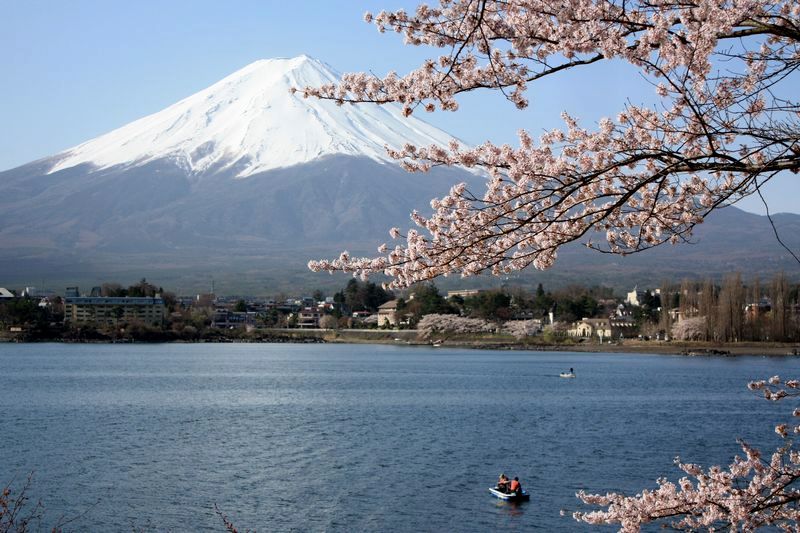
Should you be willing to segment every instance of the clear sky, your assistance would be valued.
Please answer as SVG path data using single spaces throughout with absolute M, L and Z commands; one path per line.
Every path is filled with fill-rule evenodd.
M 258 59 L 295 56 L 305 53 L 328 63 L 340 72 L 369 70 L 381 75 L 392 69 L 402 74 L 419 64 L 423 58 L 439 54 L 403 45 L 400 35 L 382 34 L 362 20 L 364 12 L 413 7 L 416 3 L 400 0 L 233 0 L 226 2 L 203 0 L 70 1 L 0 0 L 0 103 L 0 171 L 59 152 L 175 103 Z M 472 95 L 460 101 L 460 112 L 419 115 L 424 119 L 473 145 L 488 140 L 515 144 L 517 130 L 524 128 L 535 134 L 560 125 L 559 113 L 565 109 L 590 125 L 604 115 L 615 116 L 627 99 L 637 104 L 654 100 L 653 89 L 623 63 L 589 68 L 539 85 L 530 92 L 531 109 L 521 112 L 497 95 Z M 800 212 L 800 178 L 791 175 L 769 186 L 766 191 L 771 211 Z M 739 206 L 754 212 L 764 211 L 757 200 L 747 201 Z

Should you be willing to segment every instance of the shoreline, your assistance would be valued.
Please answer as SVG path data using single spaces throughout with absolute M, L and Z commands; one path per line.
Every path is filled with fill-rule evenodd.
M 481 350 L 499 350 L 514 351 L 625 354 L 666 355 L 678 355 L 688 357 L 725 357 L 748 356 L 800 356 L 800 347 L 795 344 L 764 343 L 718 344 L 711 345 L 703 343 L 657 344 L 650 342 L 628 342 L 621 344 L 602 345 L 598 344 L 539 344 L 475 342 L 445 342 L 435 346 L 446 348 L 459 348 Z M 419 342 L 410 345 L 423 346 L 434 346 L 430 343 Z
M 102 344 L 215 343 L 293 343 L 379 344 L 403 346 L 423 346 L 485 350 L 529 351 L 536 352 L 628 353 L 660 355 L 715 356 L 730 357 L 744 355 L 769 356 L 800 356 L 800 343 L 751 342 L 721 343 L 678 341 L 648 341 L 637 339 L 624 339 L 618 342 L 601 344 L 596 342 L 570 340 L 560 343 L 527 342 L 495 336 L 468 336 L 433 339 L 420 339 L 416 330 L 351 330 L 271 329 L 251 332 L 242 335 L 195 339 L 74 339 L 65 338 L 38 339 L 0 338 L 0 343 L 27 343 Z
M 775 356 L 800 356 L 800 343 L 750 342 L 728 343 L 716 343 L 696 341 L 648 341 L 637 339 L 625 339 L 620 342 L 604 343 L 584 341 L 557 343 L 526 342 L 505 338 L 472 336 L 423 340 L 418 338 L 416 330 L 327 330 L 328 334 L 323 336 L 325 342 L 344 343 L 403 344 L 421 346 L 435 346 L 447 348 L 530 351 L 601 353 L 634 353 L 660 355 L 706 356 L 727 356 L 750 355 Z

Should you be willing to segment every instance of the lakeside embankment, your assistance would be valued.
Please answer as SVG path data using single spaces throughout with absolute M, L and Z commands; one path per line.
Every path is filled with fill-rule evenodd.
M 595 353 L 632 353 L 698 355 L 800 355 L 800 344 L 792 343 L 761 343 L 757 342 L 725 343 L 675 341 L 647 341 L 636 339 L 626 339 L 610 343 L 582 342 L 571 339 L 556 343 L 542 342 L 538 336 L 531 340 L 519 340 L 507 335 L 466 335 L 451 337 L 434 337 L 430 339 L 421 339 L 416 330 L 343 330 L 303 330 L 302 334 L 328 342 L 339 343 L 366 343 L 424 345 L 478 349 L 494 349 L 545 351 L 561 351 Z M 296 330 L 275 330 L 284 335 Z
M 734 356 L 739 355 L 800 355 L 800 344 L 756 342 L 722 343 L 675 341 L 646 341 L 638 339 L 625 339 L 609 343 L 565 339 L 558 342 L 546 342 L 540 337 L 520 340 L 508 335 L 489 334 L 481 335 L 440 335 L 427 339 L 421 338 L 417 330 L 351 329 L 308 329 L 272 328 L 245 332 L 241 330 L 216 330 L 214 335 L 191 340 L 170 338 L 170 336 L 126 339 L 80 338 L 37 338 L 1 337 L 0 341 L 13 342 L 117 343 L 121 342 L 182 343 L 217 343 L 234 342 L 257 343 L 304 343 L 383 344 L 452 347 L 472 349 L 548 351 L 598 353 L 625 353 Z

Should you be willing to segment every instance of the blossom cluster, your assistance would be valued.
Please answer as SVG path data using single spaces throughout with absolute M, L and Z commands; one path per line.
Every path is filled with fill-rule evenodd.
M 673 324 L 671 331 L 672 338 L 676 340 L 701 340 L 705 334 L 707 318 L 703 316 L 685 318 Z
M 616 493 L 590 494 L 584 491 L 577 492 L 577 497 L 585 504 L 603 507 L 602 510 L 574 512 L 573 516 L 576 520 L 592 524 L 618 524 L 622 532 L 638 532 L 644 524 L 655 522 L 674 529 L 687 531 L 708 530 L 751 531 L 768 526 L 785 531 L 798 531 L 800 515 L 800 490 L 797 486 L 800 475 L 800 452 L 793 450 L 790 440 L 767 457 L 746 442 L 740 441 L 742 456 L 736 456 L 728 467 L 713 466 L 705 470 L 698 465 L 676 460 L 676 464 L 684 474 L 676 483 L 663 478 L 657 480 L 657 488 L 631 496 Z M 782 381 L 778 375 L 766 380 L 752 382 L 747 386 L 752 390 L 763 391 L 768 399 L 775 400 L 800 394 L 800 382 L 793 380 Z M 775 429 L 784 438 L 789 433 L 785 424 Z M 793 417 L 800 416 L 800 410 L 794 409 Z M 800 432 L 796 427 L 794 433 Z
M 424 315 L 417 325 L 418 334 L 423 338 L 429 338 L 434 334 L 467 334 L 493 332 L 497 329 L 497 326 L 491 322 L 483 319 L 463 317 L 453 314 L 433 314 Z
M 503 325 L 503 330 L 514 336 L 516 339 L 522 339 L 528 336 L 538 333 L 541 329 L 541 321 L 537 320 L 508 320 Z
M 770 401 L 776 402 L 788 397 L 796 397 L 800 396 L 800 381 L 795 379 L 783 381 L 779 376 L 773 376 L 767 380 L 752 381 L 748 384 L 748 388 L 753 391 L 759 391 L 763 393 L 765 398 Z M 785 438 L 790 435 L 796 435 L 800 434 L 800 423 L 794 424 L 788 424 L 784 423 L 776 426 L 775 431 L 777 434 Z M 800 408 L 796 408 L 792 413 L 795 418 L 800 417 Z
M 401 287 L 448 274 L 472 275 L 487 271 L 501 275 L 531 266 L 542 270 L 554 265 L 559 247 L 576 239 L 602 252 L 624 254 L 690 239 L 694 227 L 712 210 L 754 192 L 763 182 L 779 172 L 800 170 L 800 103 L 792 85 L 800 60 L 800 4 L 795 0 L 672 0 L 620 2 L 608 0 L 441 0 L 438 6 L 419 5 L 415 13 L 384 12 L 366 17 L 381 30 L 402 33 L 408 44 L 438 47 L 448 52 L 402 77 L 393 72 L 382 78 L 366 73 L 345 74 L 340 84 L 302 88 L 305 95 L 345 102 L 401 103 L 407 115 L 418 109 L 456 111 L 458 94 L 485 89 L 497 91 L 519 108 L 528 106 L 527 92 L 540 79 L 597 62 L 625 60 L 652 82 L 661 104 L 655 107 L 626 104 L 615 117 L 604 118 L 591 130 L 563 112 L 564 127 L 544 132 L 539 138 L 520 130 L 518 146 L 485 144 L 470 149 L 457 145 L 391 147 L 389 153 L 413 172 L 443 165 L 480 169 L 488 176 L 485 191 L 471 191 L 463 184 L 455 185 L 446 196 L 433 200 L 429 217 L 415 211 L 411 217 L 417 228 L 390 231 L 396 246 L 382 246 L 378 258 L 342 258 L 310 262 L 312 270 L 341 270 L 364 276 L 379 272 L 392 277 L 391 286 Z

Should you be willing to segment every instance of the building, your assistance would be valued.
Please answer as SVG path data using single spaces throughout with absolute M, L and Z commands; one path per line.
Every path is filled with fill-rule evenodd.
M 597 337 L 601 340 L 624 337 L 630 337 L 636 333 L 636 324 L 631 318 L 585 318 L 578 322 L 574 323 L 572 327 L 567 332 L 568 336 L 588 338 Z
M 649 290 L 641 290 L 637 288 L 639 287 L 634 287 L 633 291 L 627 292 L 625 303 L 637 307 L 642 306 L 649 293 L 653 296 L 660 296 L 661 289 Z
M 758 302 L 749 303 L 744 306 L 744 315 L 747 321 L 754 321 L 760 316 L 765 315 L 771 311 L 772 307 L 772 303 L 770 299 L 766 297 L 762 297 Z
M 152 297 L 91 297 L 69 296 L 64 299 L 65 316 L 64 314 L 64 324 L 90 324 L 97 325 L 136 321 L 153 325 L 161 325 L 164 320 L 166 311 L 163 300 L 160 296 Z
M 48 289 L 41 289 L 36 287 L 30 286 L 26 286 L 22 292 L 22 297 L 34 299 L 35 298 L 50 298 L 56 296 L 55 291 Z
M 202 294 L 197 294 L 195 297 L 194 306 L 197 307 L 207 307 L 205 308 L 213 307 L 216 301 L 216 297 L 214 293 L 204 293 Z
M 633 290 L 627 293 L 625 303 L 635 307 L 641 306 L 647 291 L 639 290 L 636 286 Z
M 297 327 L 302 328 L 308 328 L 315 329 L 319 327 L 319 323 L 323 313 L 318 307 L 312 307 L 311 306 L 302 308 L 298 313 L 297 317 Z
M 574 324 L 567 332 L 568 336 L 590 338 L 588 337 L 611 338 L 612 334 L 611 325 L 611 320 L 608 318 L 585 318 Z
M 456 297 L 459 297 L 463 299 L 470 297 L 478 295 L 486 291 L 483 289 L 464 289 L 460 290 L 453 290 L 447 292 L 447 297 L 448 299 Z
M 240 312 L 234 311 L 224 308 L 216 308 L 212 320 L 211 327 L 217 328 L 230 329 L 254 327 L 256 325 L 257 313 L 253 311 Z
M 14 294 L 6 288 L 0 287 L 0 300 L 10 300 L 15 298 Z
M 398 324 L 397 309 L 398 300 L 391 300 L 383 304 L 378 307 L 378 325 L 382 326 L 386 325 L 391 326 L 395 326 Z

